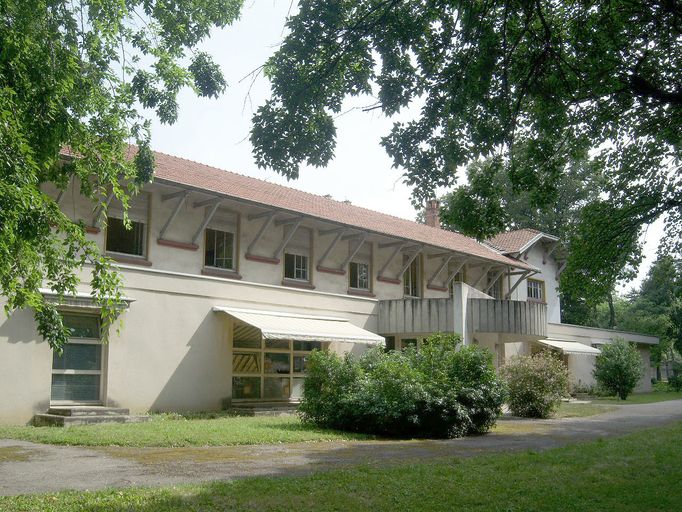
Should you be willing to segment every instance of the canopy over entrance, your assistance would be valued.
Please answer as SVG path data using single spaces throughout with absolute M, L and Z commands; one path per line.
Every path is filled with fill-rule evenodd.
M 339 341 L 345 341 L 374 344 L 385 342 L 383 337 L 356 326 L 342 318 L 307 315 L 273 311 L 253 310 L 214 306 L 213 311 L 227 314 L 237 320 L 254 327 L 261 331 L 263 338 L 268 339 L 289 339 L 303 341 L 322 341 L 326 342 Z
M 576 342 L 567 341 L 551 339 L 538 340 L 538 343 L 559 350 L 564 354 L 569 355 L 596 355 L 600 354 L 600 350 L 596 348 Z

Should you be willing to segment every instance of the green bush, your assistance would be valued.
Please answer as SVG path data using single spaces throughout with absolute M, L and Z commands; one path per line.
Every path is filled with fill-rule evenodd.
M 454 336 L 434 335 L 425 341 L 419 351 L 411 348 L 401 352 L 386 352 L 380 347 L 372 348 L 357 358 L 349 354 L 342 358 L 334 353 L 318 351 L 312 353 L 308 363 L 303 396 L 299 411 L 303 421 L 324 427 L 389 436 L 450 438 L 486 432 L 494 425 L 504 400 L 503 387 L 496 375 L 490 353 L 475 346 L 458 346 L 459 340 Z
M 617 339 L 612 342 L 601 347 L 601 352 L 597 357 L 593 374 L 598 383 L 604 390 L 625 400 L 629 394 L 633 391 L 642 375 L 641 359 L 635 345 L 622 339 Z
M 678 373 L 668 378 L 668 385 L 670 390 L 678 392 L 682 391 L 682 373 Z
M 502 368 L 502 374 L 506 382 L 508 391 L 508 404 L 512 413 L 517 416 L 539 418 L 548 418 L 559 406 L 562 398 L 568 396 L 569 390 L 569 382 L 568 369 L 559 358 L 547 350 L 534 355 L 514 357 Z

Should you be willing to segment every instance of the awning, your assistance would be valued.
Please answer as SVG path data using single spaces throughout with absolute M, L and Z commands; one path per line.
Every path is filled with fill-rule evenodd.
M 569 355 L 597 355 L 601 353 L 599 349 L 576 342 L 548 339 L 541 340 L 537 342 L 552 348 L 558 349 L 563 353 Z
M 215 306 L 212 311 L 227 314 L 240 321 L 259 329 L 265 339 L 290 339 L 302 341 L 348 341 L 374 344 L 386 342 L 383 337 L 356 326 L 342 318 L 317 316 L 271 311 L 252 310 Z

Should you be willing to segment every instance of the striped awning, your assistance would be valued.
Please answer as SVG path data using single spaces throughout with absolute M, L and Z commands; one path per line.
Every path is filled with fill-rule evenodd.
M 560 350 L 563 354 L 572 355 L 596 355 L 600 354 L 600 350 L 591 346 L 576 342 L 551 339 L 544 339 L 542 340 L 538 340 L 539 343 L 552 348 Z
M 243 323 L 252 326 L 260 331 L 264 339 L 289 339 L 303 341 L 346 341 L 374 344 L 386 342 L 383 337 L 351 324 L 347 319 L 333 317 L 327 317 L 271 311 L 240 309 L 221 306 L 215 306 L 212 311 L 226 314 Z

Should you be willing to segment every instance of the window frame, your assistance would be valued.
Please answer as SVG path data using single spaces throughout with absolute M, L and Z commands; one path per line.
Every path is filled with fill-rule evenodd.
M 545 281 L 539 279 L 527 278 L 526 280 L 527 302 L 546 303 L 546 296 Z M 530 290 L 531 292 L 531 284 L 536 285 L 540 295 L 540 298 L 531 297 Z
M 305 376 L 305 371 L 299 372 L 295 371 L 295 366 L 294 362 L 296 357 L 308 357 L 314 349 L 308 350 L 296 349 L 295 346 L 296 341 L 302 341 L 293 339 L 271 340 L 267 340 L 261 337 L 259 347 L 253 347 L 247 348 L 235 346 L 235 339 L 232 340 L 232 349 L 230 366 L 231 370 L 231 378 L 260 378 L 260 393 L 258 398 L 234 398 L 234 380 L 232 380 L 232 387 L 231 400 L 236 402 L 261 401 L 286 401 L 299 400 L 301 397 L 293 397 L 294 383 L 294 379 L 303 379 Z M 289 378 L 289 396 L 286 398 L 265 398 L 265 378 Z M 250 354 L 257 354 L 259 369 L 259 373 L 254 373 L 234 372 L 234 355 L 247 353 Z M 285 354 L 289 355 L 289 373 L 266 372 L 265 365 L 265 357 L 266 353 Z M 266 346 L 267 341 L 287 341 L 287 348 L 275 348 Z M 314 341 L 320 344 L 319 350 L 328 350 L 328 342 L 320 341 Z
M 371 291 L 371 264 L 369 263 L 357 261 L 350 261 L 348 265 L 349 285 L 349 289 L 352 290 L 363 291 L 367 292 Z M 366 272 L 366 279 L 367 283 L 366 287 L 360 286 L 360 276 L 359 267 L 364 265 L 367 269 Z M 351 265 L 355 265 L 359 268 L 356 271 L 357 279 L 358 277 L 357 284 L 352 282 L 352 274 Z M 353 286 L 355 284 L 358 286 Z
M 147 261 L 149 253 L 150 224 L 152 201 L 152 194 L 149 192 L 141 192 L 137 197 L 145 197 L 146 205 L 145 217 L 144 222 L 136 221 L 129 218 L 130 222 L 141 224 L 143 227 L 142 255 L 111 250 L 108 248 L 109 226 L 110 220 L 114 219 L 120 221 L 123 225 L 124 230 L 128 233 L 133 233 L 132 229 L 129 230 L 125 228 L 124 219 L 124 215 L 112 214 L 107 213 L 106 225 L 104 232 L 104 251 L 105 255 L 111 255 L 115 260 L 118 256 L 124 259 L 130 259 L 143 261 Z
M 417 255 L 410 264 L 401 277 L 402 277 L 403 291 L 403 298 L 422 298 L 421 273 L 422 266 L 421 263 L 421 255 Z M 406 277 L 409 273 L 409 291 L 415 291 L 415 294 L 408 293 L 407 286 L 408 288 L 408 283 Z M 412 279 L 412 268 L 415 267 L 414 272 L 414 283 Z M 404 254 L 404 259 L 412 256 L 410 255 Z
M 310 257 L 306 255 L 284 252 L 284 279 L 290 281 L 294 281 L 308 283 L 310 282 Z M 287 257 L 294 257 L 293 270 L 293 277 L 287 276 Z M 296 277 L 298 271 L 303 270 L 305 273 L 305 277 Z M 305 266 L 299 266 L 298 258 L 305 259 Z
M 205 228 L 204 245 L 204 268 L 214 269 L 216 270 L 228 272 L 237 272 L 237 233 L 230 231 L 226 231 L 208 227 Z M 217 234 L 231 235 L 232 239 L 231 244 L 232 248 L 231 261 L 231 267 L 225 267 L 216 265 L 217 256 L 217 252 L 214 247 L 217 247 Z M 206 261 L 208 249 L 209 232 L 214 232 L 214 245 L 213 264 L 207 264 Z
M 78 375 L 99 375 L 99 395 L 97 399 L 93 400 L 58 400 L 52 399 L 52 391 L 50 391 L 50 404 L 55 405 L 88 404 L 100 404 L 104 403 L 103 397 L 105 396 L 105 369 L 107 365 L 107 345 L 102 343 L 101 336 L 97 338 L 83 337 L 69 337 L 69 345 L 100 345 L 100 370 L 54 369 L 54 361 L 51 362 L 51 371 L 50 375 Z M 97 325 L 98 333 L 101 328 L 101 319 L 99 315 L 67 310 L 60 311 L 62 316 L 67 316 L 94 317 L 97 321 Z

